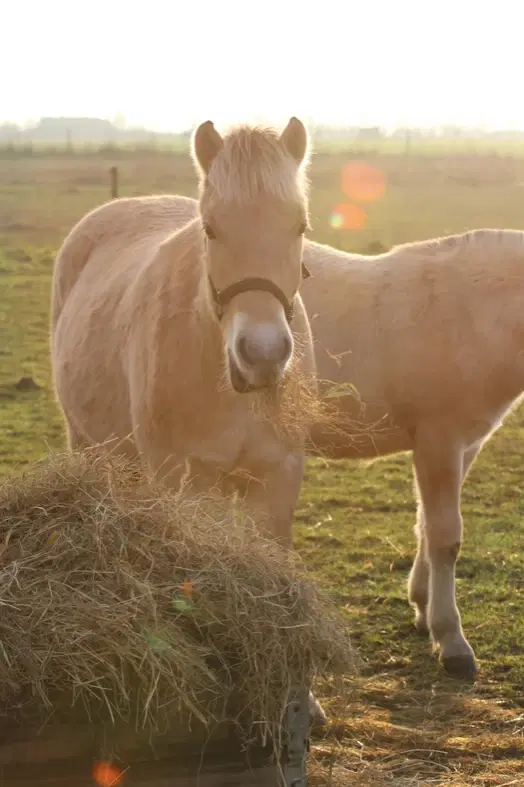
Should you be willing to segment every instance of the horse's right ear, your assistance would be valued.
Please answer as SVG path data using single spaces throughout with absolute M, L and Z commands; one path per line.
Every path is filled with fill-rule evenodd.
M 293 116 L 290 120 L 280 136 L 280 140 L 299 166 L 302 164 L 306 156 L 308 148 L 308 134 L 306 129 L 302 122 L 297 118 Z
M 208 173 L 212 162 L 222 146 L 223 142 L 222 138 L 215 128 L 212 122 L 208 120 L 198 126 L 194 134 L 192 142 L 192 151 L 193 157 L 204 174 Z

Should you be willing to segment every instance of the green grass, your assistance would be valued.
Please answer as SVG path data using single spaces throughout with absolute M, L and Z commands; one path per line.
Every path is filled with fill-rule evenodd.
M 366 466 L 348 462 L 311 460 L 297 515 L 296 542 L 301 554 L 347 615 L 362 658 L 362 674 L 354 684 L 350 707 L 342 711 L 333 697 L 327 703 L 339 719 L 315 746 L 316 762 L 332 770 L 341 783 L 397 784 L 488 785 L 524 784 L 524 562 L 521 489 L 524 412 L 516 412 L 482 452 L 467 481 L 463 497 L 465 540 L 459 562 L 457 591 L 465 629 L 479 659 L 481 671 L 476 685 L 459 684 L 443 676 L 426 640 L 415 635 L 405 587 L 413 553 L 414 506 L 409 455 L 400 455 Z M 63 445 L 63 426 L 52 391 L 48 352 L 48 302 L 53 253 L 65 233 L 87 209 L 107 199 L 110 159 L 50 158 L 46 160 L 14 159 L 3 163 L 0 173 L 0 215 L 6 217 L 0 242 L 0 477 Z M 453 150 L 446 158 L 378 155 L 371 162 L 387 174 L 388 186 L 384 199 L 366 207 L 369 222 L 360 232 L 335 231 L 328 226 L 329 212 L 341 200 L 340 171 L 346 159 L 339 153 L 317 155 L 313 169 L 312 220 L 315 238 L 348 249 L 367 251 L 372 243 L 385 245 L 477 226 L 524 227 L 524 160 L 469 156 Z M 196 188 L 188 157 L 178 153 L 118 160 L 123 195 L 165 190 L 194 195 Z M 23 393 L 14 386 L 22 376 L 32 376 L 41 388 Z

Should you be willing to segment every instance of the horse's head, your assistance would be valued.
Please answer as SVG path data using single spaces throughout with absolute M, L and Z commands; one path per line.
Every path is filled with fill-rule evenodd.
M 307 161 L 308 138 L 306 130 L 298 119 L 292 118 L 280 136 L 272 129 L 239 127 L 222 138 L 209 120 L 198 127 L 193 138 L 193 156 L 200 170 L 200 214 L 205 238 L 208 294 L 223 334 L 231 384 L 238 393 L 277 385 L 288 368 L 294 349 L 293 338 L 290 326 L 293 316 L 293 305 L 303 273 L 302 264 L 303 237 L 309 219 L 304 172 Z

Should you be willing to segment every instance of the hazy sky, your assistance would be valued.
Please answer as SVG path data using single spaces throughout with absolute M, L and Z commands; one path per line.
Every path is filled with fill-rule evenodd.
M 22 121 L 38 119 L 42 115 L 92 115 L 111 118 L 121 112 L 129 122 L 161 130 L 179 130 L 209 118 L 219 125 L 252 120 L 282 123 L 292 114 L 318 122 L 395 125 L 400 124 L 482 123 L 489 127 L 514 125 L 524 128 L 524 39 L 522 33 L 524 9 L 519 11 L 519 0 L 438 0 L 323 0 L 149 0 L 135 4 L 132 0 L 6 0 L 1 14 L 0 75 L 0 120 Z

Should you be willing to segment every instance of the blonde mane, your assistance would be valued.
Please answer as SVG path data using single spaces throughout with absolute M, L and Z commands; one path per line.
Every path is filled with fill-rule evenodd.
M 207 179 L 207 183 L 221 200 L 240 203 L 253 202 L 263 194 L 267 194 L 288 202 L 304 201 L 308 190 L 307 167 L 309 160 L 309 151 L 297 171 L 297 163 L 284 148 L 277 132 L 271 128 L 242 125 L 230 130 L 223 138 L 223 145 L 211 165 Z

